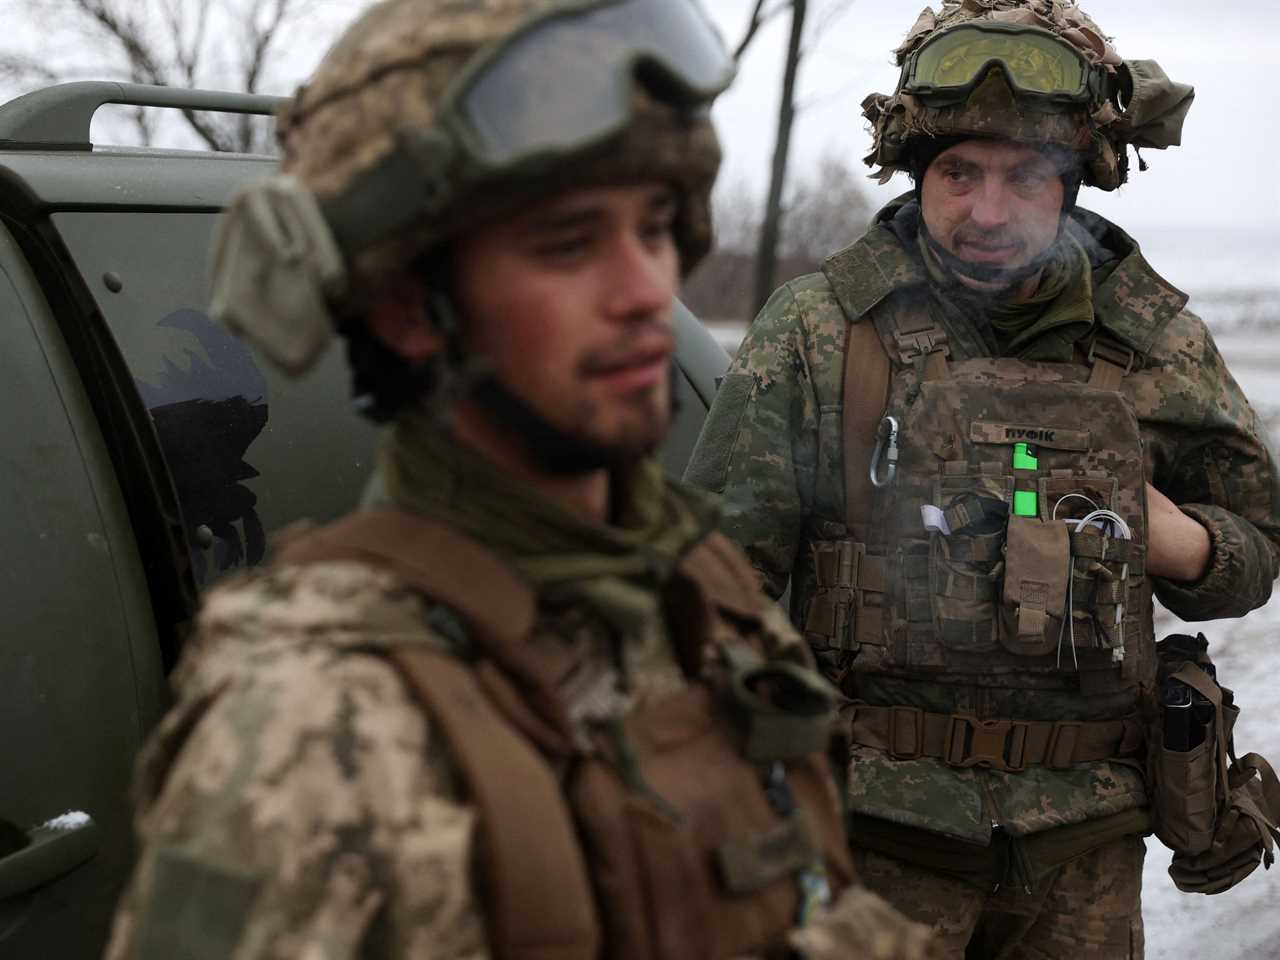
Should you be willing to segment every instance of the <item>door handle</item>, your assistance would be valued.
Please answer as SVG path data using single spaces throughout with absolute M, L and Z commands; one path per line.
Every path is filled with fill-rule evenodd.
M 58 817 L 25 832 L 25 843 L 0 858 L 0 901 L 36 890 L 67 874 L 93 857 L 100 846 L 100 831 L 89 814 L 74 812 Z

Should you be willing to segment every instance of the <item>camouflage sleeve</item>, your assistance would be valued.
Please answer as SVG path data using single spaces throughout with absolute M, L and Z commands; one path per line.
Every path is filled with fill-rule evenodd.
M 790 284 L 784 284 L 769 300 L 751 326 L 715 398 L 685 474 L 686 481 L 722 494 L 722 530 L 743 548 L 754 567 L 760 572 L 766 592 L 776 599 L 786 589 L 806 518 L 812 510 L 818 427 L 817 404 L 807 361 L 801 312 Z
M 206 658 L 144 755 L 138 865 L 116 918 L 107 960 L 168 960 L 175 957 L 302 958 L 337 960 L 352 958 L 486 958 L 485 936 L 472 885 L 474 810 L 459 801 L 444 751 L 392 665 L 376 654 L 319 643 L 267 642 L 221 645 L 230 651 Z
M 1154 352 L 1160 364 L 1140 394 L 1153 455 L 1155 486 L 1210 532 L 1211 558 L 1206 574 L 1194 584 L 1155 579 L 1156 595 L 1165 606 L 1184 620 L 1195 621 L 1241 616 L 1266 603 L 1280 568 L 1280 475 L 1263 424 L 1230 373 L 1205 325 L 1194 315 L 1186 311 L 1166 331 Z

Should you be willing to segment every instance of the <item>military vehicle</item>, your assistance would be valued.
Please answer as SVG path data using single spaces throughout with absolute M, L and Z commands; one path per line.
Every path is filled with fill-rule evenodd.
M 315 375 L 294 383 L 277 375 L 207 317 L 207 267 L 213 222 L 236 188 L 275 169 L 270 157 L 94 146 L 89 121 L 103 103 L 268 115 L 279 105 L 275 98 L 102 82 L 50 86 L 0 107 L 0 587 L 0 956 L 97 957 L 131 859 L 130 787 L 134 757 L 166 707 L 166 682 L 202 589 L 228 571 L 264 562 L 269 531 L 301 517 L 329 520 L 356 503 L 370 468 L 376 431 L 352 409 L 344 359 L 335 351 Z M 683 308 L 678 313 L 679 416 L 662 457 L 669 470 L 682 471 L 728 356 Z

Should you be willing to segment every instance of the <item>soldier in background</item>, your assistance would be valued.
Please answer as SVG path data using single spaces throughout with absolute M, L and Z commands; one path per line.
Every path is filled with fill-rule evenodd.
M 1140 890 L 1149 801 L 1142 760 L 1155 671 L 1152 596 L 1188 621 L 1240 616 L 1268 601 L 1280 556 L 1277 474 L 1259 422 L 1184 296 L 1156 274 L 1124 231 L 1075 205 L 1082 184 L 1111 191 L 1127 180 L 1129 147 L 1175 146 L 1193 94 L 1150 61 L 1124 61 L 1080 8 L 1046 0 L 947 0 L 939 12 L 927 8 L 895 54 L 903 70 L 896 94 L 864 100 L 882 180 L 906 171 L 916 188 L 881 211 L 863 239 L 777 291 L 753 323 L 713 405 L 685 478 L 723 494 L 723 529 L 744 548 L 774 597 L 790 585 L 790 612 L 830 677 L 850 697 L 852 834 L 861 879 L 910 916 L 933 924 L 952 957 L 1133 957 L 1142 955 Z
M 707 108 L 732 77 L 732 64 L 700 11 L 685 0 L 558 4 L 525 0 L 385 0 L 349 28 L 280 119 L 284 174 L 240 195 L 221 227 L 213 309 L 286 370 L 304 371 L 341 326 L 363 409 L 387 422 L 371 508 L 281 542 L 274 564 L 212 590 L 175 678 L 177 702 L 142 759 L 139 863 L 117 918 L 109 958 L 149 958 L 732 957 L 795 949 L 813 956 L 926 957 L 928 934 L 852 883 L 840 798 L 826 762 L 835 698 L 800 640 L 763 596 L 745 559 L 715 530 L 715 508 L 707 496 L 669 483 L 651 455 L 671 419 L 672 307 L 678 282 L 709 247 L 709 198 L 720 155 Z

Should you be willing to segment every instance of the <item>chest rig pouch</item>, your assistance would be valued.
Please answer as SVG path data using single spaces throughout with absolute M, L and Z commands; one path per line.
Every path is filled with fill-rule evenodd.
M 533 592 L 481 546 L 439 525 L 392 511 L 358 514 L 288 545 L 279 560 L 288 564 L 352 558 L 389 567 L 410 585 L 458 612 L 481 656 L 469 662 L 411 643 L 392 650 L 391 658 L 444 735 L 479 817 L 480 884 L 494 956 L 551 960 L 687 960 L 761 954 L 805 918 L 807 910 L 853 880 L 840 803 L 827 759 L 835 694 L 817 674 L 786 655 L 770 657 L 760 615 L 761 594 L 746 560 L 722 537 L 713 534 L 688 554 L 664 599 L 680 665 L 691 679 L 687 688 L 643 704 L 592 733 L 572 724 L 558 686 L 571 667 L 556 645 L 531 641 L 537 605 Z
M 1086 365 L 989 358 L 947 362 L 944 335 L 939 331 L 926 341 L 895 335 L 909 362 L 895 370 L 887 414 L 896 430 L 898 461 L 895 477 L 880 490 L 883 539 L 866 550 L 884 553 L 886 624 L 880 646 L 861 645 L 858 668 L 918 675 L 978 675 L 1005 686 L 1059 687 L 1106 693 L 1134 686 L 1151 670 L 1150 585 L 1145 575 L 1146 530 L 1143 444 L 1136 414 L 1119 389 L 1123 370 L 1108 363 L 1092 375 Z

